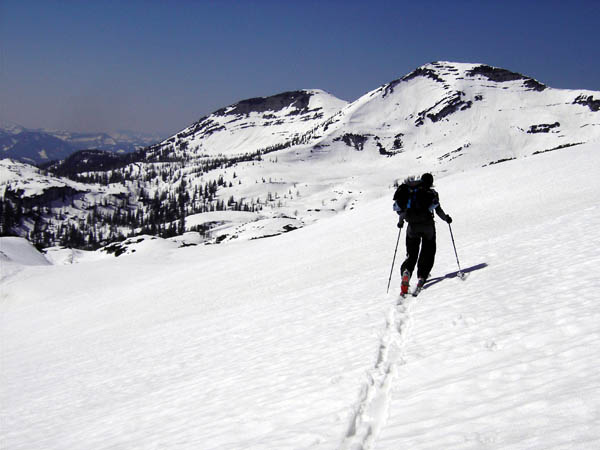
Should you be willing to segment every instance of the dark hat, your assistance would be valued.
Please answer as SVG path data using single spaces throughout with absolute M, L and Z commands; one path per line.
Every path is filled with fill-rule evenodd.
M 430 187 L 433 185 L 433 177 L 430 173 L 426 173 L 422 175 L 421 180 L 421 181 L 425 186 Z

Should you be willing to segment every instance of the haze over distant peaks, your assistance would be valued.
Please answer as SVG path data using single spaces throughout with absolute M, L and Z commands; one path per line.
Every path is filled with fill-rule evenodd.
M 34 129 L 28 129 L 20 125 L 6 122 L 0 124 L 0 157 L 13 159 L 32 164 L 40 164 L 64 159 L 76 151 L 86 149 L 95 149 L 118 153 L 128 153 L 160 141 L 161 136 L 149 133 L 142 133 L 124 130 L 113 132 L 94 133 L 90 132 L 73 132 L 58 130 Z

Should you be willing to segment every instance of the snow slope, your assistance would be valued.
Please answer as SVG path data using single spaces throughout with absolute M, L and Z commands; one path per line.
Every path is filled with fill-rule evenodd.
M 600 211 L 598 207 L 600 148 L 590 143 L 493 165 L 437 176 L 436 182 L 445 210 L 454 217 L 453 227 L 462 267 L 470 274 L 464 282 L 454 276 L 457 268 L 446 224 L 438 222 L 438 256 L 429 285 L 420 297 L 397 303 L 396 294 L 384 294 L 398 231 L 391 207 L 392 188 L 303 229 L 268 239 L 232 242 L 226 245 L 177 248 L 157 246 L 155 251 L 69 265 L 25 266 L 2 283 L 0 403 L 3 447 L 12 449 L 147 448 L 192 449 L 370 449 L 465 449 L 598 448 L 600 444 L 600 376 L 596 363 L 600 348 L 599 318 Z M 398 172 L 417 172 L 423 166 L 406 162 Z M 399 290 L 399 275 L 395 272 L 391 291 Z
M 46 174 L 41 170 L 33 166 L 10 159 L 2 159 L 0 162 L 0 187 L 3 196 L 7 188 L 9 188 L 16 192 L 20 192 L 22 198 L 28 198 L 47 195 L 48 191 L 57 190 L 70 190 L 74 192 L 87 193 L 92 195 L 105 194 L 120 194 L 124 192 L 125 188 L 121 186 L 115 186 L 105 187 L 91 184 L 77 183 L 66 178 L 50 176 Z
M 46 265 L 50 264 L 46 259 L 33 245 L 23 238 L 11 237 L 3 237 L 0 243 L 0 260 L 4 263 L 11 263 L 28 266 L 29 265 Z
M 341 109 L 347 102 L 319 89 L 313 89 L 281 93 L 268 97 L 261 97 L 244 100 L 219 110 L 203 118 L 171 137 L 149 149 L 147 154 L 165 153 L 179 158 L 204 156 L 208 157 L 250 154 L 287 141 L 308 131 Z

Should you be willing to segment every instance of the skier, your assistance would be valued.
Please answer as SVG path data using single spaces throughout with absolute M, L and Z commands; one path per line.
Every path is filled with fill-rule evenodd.
M 433 266 L 436 252 L 436 232 L 433 211 L 443 220 L 452 224 L 452 218 L 444 212 L 439 203 L 439 196 L 433 188 L 433 176 L 429 173 L 424 173 L 420 179 L 407 179 L 396 191 L 394 195 L 394 210 L 399 214 L 398 228 L 403 228 L 404 221 L 408 222 L 406 237 L 407 256 L 401 267 L 402 280 L 401 285 L 401 295 L 405 296 L 408 292 L 410 279 L 416 264 L 417 270 L 418 283 L 413 295 L 417 295 L 423 287 Z

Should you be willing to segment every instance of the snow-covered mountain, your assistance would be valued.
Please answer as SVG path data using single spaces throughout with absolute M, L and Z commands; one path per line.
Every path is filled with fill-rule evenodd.
M 179 158 L 205 156 L 224 156 L 228 157 L 254 154 L 261 150 L 266 150 L 291 140 L 307 132 L 338 111 L 348 103 L 322 90 L 302 90 L 283 93 L 271 96 L 247 99 L 219 110 L 201 119 L 148 151 L 150 156 L 157 154 L 171 158 Z
M 37 230 L 30 238 L 42 245 L 70 244 L 75 233 L 77 245 L 92 247 L 139 234 L 170 236 L 197 230 L 208 243 L 270 236 L 295 229 L 350 208 L 387 190 L 394 181 L 412 173 L 430 171 L 436 175 L 461 171 L 515 159 L 529 158 L 550 151 L 571 151 L 581 144 L 600 142 L 600 92 L 553 89 L 524 75 L 480 64 L 440 62 L 422 66 L 408 75 L 380 87 L 349 104 L 319 90 L 296 91 L 242 101 L 211 114 L 164 141 L 106 166 L 106 161 L 80 155 L 74 177 L 95 200 L 83 204 L 77 200 L 81 192 L 48 203 L 42 192 L 29 189 L 27 178 L 14 178 L 1 185 L 16 208 L 16 199 L 26 197 L 34 209 L 17 211 L 23 222 L 12 231 L 24 236 L 27 230 Z M 95 183 L 118 188 L 121 196 L 103 195 Z
M 334 117 L 313 132 L 311 143 L 323 148 L 340 141 L 357 149 L 390 155 L 401 152 L 408 152 L 425 160 L 434 167 L 443 165 L 446 170 L 459 162 L 450 163 L 460 157 L 460 165 L 474 166 L 495 161 L 500 158 L 513 158 L 527 156 L 537 152 L 598 140 L 600 135 L 598 115 L 600 96 L 599 92 L 552 89 L 529 77 L 502 69 L 479 64 L 439 62 L 423 66 L 402 78 L 380 87 L 347 106 Z

